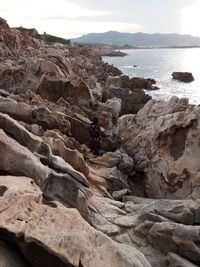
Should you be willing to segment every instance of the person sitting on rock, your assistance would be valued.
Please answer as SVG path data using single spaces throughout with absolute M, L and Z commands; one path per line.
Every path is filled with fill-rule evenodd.
M 94 118 L 92 124 L 91 122 L 89 126 L 90 140 L 90 147 L 91 151 L 95 156 L 99 156 L 99 151 L 101 147 L 102 140 L 100 127 L 99 125 L 98 118 L 94 117 L 96 118 Z

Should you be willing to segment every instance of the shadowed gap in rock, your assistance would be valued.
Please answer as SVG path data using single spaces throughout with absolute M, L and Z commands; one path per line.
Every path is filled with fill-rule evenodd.
M 4 194 L 8 189 L 6 186 L 0 186 L 0 196 L 3 196 Z
M 171 136 L 171 141 L 170 152 L 172 157 L 176 160 L 182 156 L 184 152 L 185 148 L 185 144 L 189 127 L 185 127 L 187 128 L 182 128 L 176 129 L 174 134 L 172 135 Z
M 23 236 L 19 237 L 17 237 L 12 233 L 11 233 L 5 229 L 0 228 L 0 238 L 6 243 L 13 247 L 13 249 L 18 253 L 16 254 L 21 255 L 22 258 L 24 258 L 28 261 L 27 266 L 28 267 L 50 267 L 54 266 L 59 267 L 72 267 L 75 266 L 67 262 L 64 262 L 60 259 L 51 253 L 41 246 L 39 244 L 32 242 L 28 243 L 25 241 Z

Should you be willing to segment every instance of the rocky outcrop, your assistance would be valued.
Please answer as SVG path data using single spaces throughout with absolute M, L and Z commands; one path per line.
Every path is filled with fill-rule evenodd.
M 173 72 L 172 75 L 173 79 L 175 79 L 179 80 L 183 82 L 192 82 L 194 79 L 193 75 L 191 74 L 193 73 L 187 72 Z
M 127 88 L 131 90 L 134 89 L 141 89 L 154 90 L 159 88 L 155 87 L 156 81 L 153 79 L 148 78 L 148 79 L 137 77 L 129 78 L 129 77 L 125 75 L 121 75 L 123 76 L 113 78 L 111 77 L 109 78 L 107 82 L 107 86 L 112 85 L 113 85 L 116 87 Z
M 169 102 L 151 100 L 139 111 L 137 115 L 125 115 L 120 118 L 118 124 L 118 133 L 122 138 L 126 152 L 132 157 L 137 170 L 143 171 L 146 178 L 145 183 L 145 191 L 147 196 L 155 198 L 175 198 L 179 199 L 186 198 L 196 198 L 199 193 L 199 154 L 198 128 L 199 126 L 199 108 L 188 104 L 188 99 L 179 99 L 176 97 L 172 97 Z
M 100 232 L 91 227 L 87 222 L 85 222 L 78 212 L 74 209 L 67 208 L 55 201 L 45 198 L 39 188 L 34 184 L 33 180 L 26 177 L 0 176 L 0 186 L 1 190 L 0 207 L 0 227 L 1 237 L 5 242 L 9 239 L 21 252 L 29 263 L 33 266 L 80 266 L 100 266 L 104 265 L 110 267 L 124 266 L 146 267 L 150 265 L 142 254 L 134 248 L 123 244 L 119 244 Z
M 13 28 L 10 28 L 4 19 L 0 18 L 1 27 L 0 30 L 0 57 L 17 56 L 23 53 L 23 52 L 27 52 L 32 48 L 38 49 L 42 42 L 41 40 L 35 39 L 29 36 L 29 35 L 18 30 Z
M 130 79 L 126 76 L 122 76 L 118 69 L 103 62 L 97 49 L 82 47 L 69 47 L 58 45 L 47 45 L 41 40 L 36 40 L 37 34 L 36 30 L 21 31 L 9 28 L 5 20 L 0 20 L 0 51 L 1 55 L 0 72 L 0 213 L 0 260 L 6 266 L 15 262 L 14 266 L 89 266 L 93 267 L 108 266 L 153 266 L 158 267 L 177 266 L 199 266 L 199 168 L 199 108 L 188 104 L 187 100 L 174 97 L 168 102 L 152 100 L 142 89 L 155 89 L 155 81 L 150 79 L 136 78 Z M 95 158 L 88 147 L 89 141 L 88 126 L 94 116 L 99 117 L 103 139 L 102 149 L 103 155 Z M 14 48 L 11 40 L 17 40 Z
M 67 79 L 61 80 L 60 78 L 50 77 L 46 77 L 44 76 L 38 87 L 37 93 L 41 95 L 41 97 L 46 99 L 50 101 L 56 102 L 57 101 L 62 97 L 72 105 L 87 106 L 85 107 L 90 108 L 92 103 L 92 96 L 90 91 L 87 85 L 83 80 L 76 76 L 72 77 L 70 78 L 72 79 Z
M 54 196 L 55 199 L 62 199 L 62 203 L 69 204 L 75 207 L 79 207 L 81 211 L 86 218 L 88 213 L 87 208 L 87 199 L 91 196 L 91 192 L 87 188 L 89 184 L 84 175 L 73 168 L 70 164 L 65 161 L 67 157 L 62 158 L 52 154 L 49 144 L 43 142 L 41 138 L 35 136 L 29 132 L 17 122 L 9 117 L 8 115 L 0 114 L 1 135 L 0 158 L 0 170 L 7 174 L 24 175 L 33 178 L 35 181 L 43 190 L 48 196 Z M 68 188 L 68 194 L 63 192 L 63 186 Z M 78 169 L 81 163 L 77 162 L 74 166 Z M 87 169 L 85 165 L 85 173 L 87 173 Z
M 119 116 L 121 116 L 125 114 L 136 114 L 151 98 L 150 96 L 146 94 L 143 90 L 130 90 L 126 88 L 116 87 L 110 87 L 104 91 L 103 97 L 104 101 L 110 101 L 110 99 L 117 98 L 121 99 L 121 105 L 120 109 Z

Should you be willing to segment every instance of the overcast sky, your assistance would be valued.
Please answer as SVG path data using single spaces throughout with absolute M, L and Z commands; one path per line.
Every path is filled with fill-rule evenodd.
M 0 16 L 7 20 L 11 27 L 23 26 L 29 28 L 36 28 L 41 33 L 45 32 L 66 38 L 70 38 L 80 36 L 92 32 L 104 32 L 112 30 L 121 32 L 172 33 L 178 33 L 191 34 L 196 36 L 200 36 L 200 0 L 68 0 L 0 0 Z

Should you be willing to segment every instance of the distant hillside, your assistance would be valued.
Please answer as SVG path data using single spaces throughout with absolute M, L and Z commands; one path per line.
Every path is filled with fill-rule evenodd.
M 40 39 L 45 41 L 49 44 L 60 43 L 64 45 L 71 45 L 71 41 L 70 39 L 66 39 L 51 35 L 47 34 L 48 33 L 40 34 L 39 34 L 37 30 L 33 28 L 29 29 L 25 28 L 21 26 L 22 27 L 18 27 L 15 29 L 21 30 L 19 31 L 25 32 L 29 35 L 35 38 Z
M 189 35 L 183 35 L 174 33 L 172 34 L 162 34 L 158 33 L 154 34 L 148 34 L 139 32 L 137 33 L 122 33 L 114 31 L 108 31 L 110 32 L 100 33 L 91 33 L 78 38 L 73 39 L 74 42 L 85 43 L 99 43 L 111 45 L 115 45 L 122 46 L 126 45 L 133 46 L 200 46 L 200 37 L 196 37 Z

